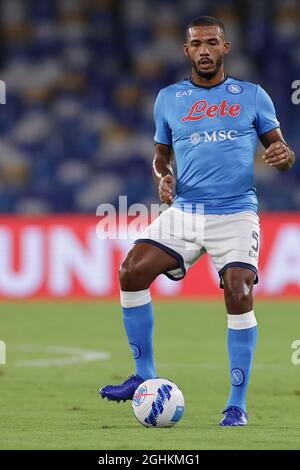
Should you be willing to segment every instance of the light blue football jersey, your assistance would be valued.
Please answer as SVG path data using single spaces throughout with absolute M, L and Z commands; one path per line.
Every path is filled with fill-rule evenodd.
M 156 130 L 154 138 L 155 142 L 172 146 L 175 154 L 177 173 L 176 192 L 174 206 L 182 208 L 197 204 L 204 204 L 204 214 L 227 214 L 250 210 L 258 212 L 258 205 L 254 177 L 254 158 L 259 136 L 279 126 L 273 103 L 269 96 L 259 85 L 227 76 L 221 83 L 208 88 L 196 85 L 189 78 L 171 85 L 159 91 L 154 108 Z

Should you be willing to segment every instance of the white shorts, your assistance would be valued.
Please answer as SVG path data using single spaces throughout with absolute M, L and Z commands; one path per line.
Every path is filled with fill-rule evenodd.
M 179 280 L 183 278 L 190 267 L 206 252 L 211 258 L 220 276 L 220 287 L 223 288 L 223 282 L 222 275 L 228 267 L 244 267 L 256 273 L 255 285 L 258 281 L 259 232 L 260 234 L 259 217 L 255 212 L 247 211 L 231 214 L 211 215 L 196 214 L 185 212 L 175 207 L 171 207 L 165 211 L 146 228 L 134 243 L 146 242 L 155 245 L 178 260 L 179 267 L 163 273 L 173 280 Z

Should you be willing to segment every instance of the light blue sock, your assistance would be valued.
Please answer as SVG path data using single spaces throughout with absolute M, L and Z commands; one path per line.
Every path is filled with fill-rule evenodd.
M 252 363 L 255 349 L 257 336 L 257 322 L 253 311 L 239 315 L 228 315 L 228 349 L 230 362 L 231 392 L 226 407 L 235 406 L 240 408 L 246 412 L 246 395 L 251 372 Z
M 136 368 L 136 373 L 145 380 L 151 378 L 157 377 L 153 354 L 153 330 L 154 322 L 153 309 L 151 299 L 150 292 L 148 289 L 144 291 L 132 292 L 127 292 L 121 291 L 121 302 L 123 313 L 124 324 L 130 346 L 134 357 Z

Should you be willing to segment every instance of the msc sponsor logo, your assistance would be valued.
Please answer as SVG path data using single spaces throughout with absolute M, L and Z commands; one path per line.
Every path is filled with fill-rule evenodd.
M 241 108 L 240 104 L 237 103 L 229 105 L 226 99 L 223 99 L 220 104 L 214 104 L 208 105 L 208 103 L 204 98 L 195 102 L 186 116 L 182 118 L 182 122 L 191 121 L 197 121 L 202 119 L 206 117 L 210 118 L 231 116 L 229 117 L 236 117 L 240 114 Z
M 210 132 L 204 131 L 203 133 L 195 132 L 191 134 L 190 138 L 191 144 L 196 145 L 202 142 L 213 142 L 229 140 L 235 140 L 237 137 L 238 131 L 236 130 L 230 130 L 228 131 L 224 130 L 220 130 L 218 131 L 214 131 Z

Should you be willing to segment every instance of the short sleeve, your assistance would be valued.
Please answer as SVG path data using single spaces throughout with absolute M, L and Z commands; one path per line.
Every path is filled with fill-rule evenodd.
M 171 131 L 165 117 L 165 108 L 164 99 L 161 91 L 160 91 L 155 102 L 154 109 L 154 117 L 156 130 L 154 138 L 155 142 L 172 146 L 172 138 Z
M 279 121 L 277 120 L 275 108 L 271 98 L 263 88 L 258 85 L 257 89 L 256 98 L 256 111 L 255 126 L 258 136 L 259 136 L 275 128 L 281 127 Z

